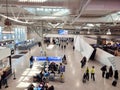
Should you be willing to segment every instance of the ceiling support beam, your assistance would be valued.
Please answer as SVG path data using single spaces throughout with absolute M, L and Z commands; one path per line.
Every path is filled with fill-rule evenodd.
M 77 21 L 75 20 L 78 20 L 82 13 L 85 9 L 88 4 L 89 4 L 91 0 L 82 0 L 84 1 L 82 5 L 81 7 L 80 5 L 80 8 L 78 16 L 73 20 L 71 24 L 73 24 Z

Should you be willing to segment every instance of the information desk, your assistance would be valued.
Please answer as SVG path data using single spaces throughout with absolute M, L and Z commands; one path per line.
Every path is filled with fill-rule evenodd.
M 47 61 L 45 60 L 52 62 L 56 62 L 54 61 L 61 62 L 62 62 L 62 58 L 60 57 L 56 57 L 52 56 L 46 57 L 45 56 L 41 57 L 42 56 L 38 57 L 40 56 L 36 56 L 32 58 L 36 59 L 34 60 L 43 61 Z

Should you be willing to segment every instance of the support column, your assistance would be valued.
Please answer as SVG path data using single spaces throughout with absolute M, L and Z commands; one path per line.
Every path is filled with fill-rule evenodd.
M 53 37 L 50 37 L 50 44 L 54 43 L 53 42 Z

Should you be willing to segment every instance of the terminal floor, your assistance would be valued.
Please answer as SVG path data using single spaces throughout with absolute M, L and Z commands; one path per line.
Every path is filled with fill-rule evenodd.
M 82 82 L 82 77 L 84 72 L 86 68 L 87 67 L 85 67 L 81 69 L 80 65 L 80 61 L 82 57 L 82 56 L 79 52 L 75 51 L 72 50 L 72 46 L 69 44 L 65 50 L 60 50 L 62 49 L 57 46 L 56 46 L 51 50 L 47 50 L 47 55 L 50 56 L 63 56 L 61 55 L 66 54 L 67 58 L 67 62 L 68 62 L 66 66 L 66 72 L 64 74 L 65 81 L 64 83 L 56 82 L 51 82 L 48 84 L 56 86 L 55 87 L 55 90 L 120 90 L 120 80 L 118 80 L 118 84 L 117 87 L 113 87 L 111 84 L 113 80 L 113 78 L 108 79 L 102 78 L 100 69 L 102 65 L 98 62 L 96 61 L 89 61 L 87 64 L 87 66 L 91 68 L 94 64 L 95 68 L 95 75 L 96 81 L 91 80 L 91 79 L 85 83 Z M 40 56 L 40 47 L 37 46 L 33 48 L 28 52 L 18 59 L 12 59 L 12 64 L 14 69 L 13 70 L 15 71 L 15 75 L 16 79 L 14 81 L 13 76 L 14 78 L 13 74 L 8 81 L 9 88 L 4 88 L 4 86 L 2 86 L 2 90 L 26 90 L 26 88 L 31 82 L 32 81 L 31 78 L 34 74 L 36 69 L 30 69 L 29 66 L 29 59 L 31 55 L 36 56 Z M 39 72 L 38 70 L 37 72 Z

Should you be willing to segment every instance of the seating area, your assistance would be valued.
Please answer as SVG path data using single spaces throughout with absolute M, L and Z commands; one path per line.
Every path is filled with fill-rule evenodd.
M 37 90 L 45 90 L 43 89 L 48 90 L 52 90 L 48 88 L 50 88 L 54 87 L 54 85 L 50 85 L 49 82 L 55 82 L 59 83 L 60 82 L 64 82 L 63 78 L 62 78 L 64 74 L 65 70 L 65 65 L 60 62 L 58 63 L 57 61 L 57 64 L 55 60 L 55 63 L 53 59 L 52 62 L 44 61 L 41 62 L 41 58 L 37 59 L 39 58 L 36 59 L 35 57 L 36 60 L 35 60 L 32 68 L 30 69 L 38 68 L 37 72 L 32 76 L 32 82 L 27 88 L 27 90 L 34 90 L 32 89 Z M 52 59 L 51 57 L 50 61 Z M 43 57 L 42 58 L 43 60 Z M 49 61 L 49 58 L 48 59 Z

